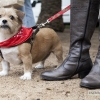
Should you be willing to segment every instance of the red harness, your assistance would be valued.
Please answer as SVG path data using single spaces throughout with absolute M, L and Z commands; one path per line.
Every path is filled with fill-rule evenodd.
M 30 28 L 21 27 L 20 31 L 15 35 L 9 39 L 5 41 L 1 42 L 0 43 L 0 47 L 6 47 L 6 48 L 18 45 L 24 42 L 29 39 L 32 35 L 33 30 L 34 29 Z

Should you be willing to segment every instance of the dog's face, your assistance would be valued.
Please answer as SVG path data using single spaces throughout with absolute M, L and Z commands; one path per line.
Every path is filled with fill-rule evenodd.
M 6 31 L 4 30 L 9 31 L 10 35 L 11 34 L 18 30 L 22 25 L 22 20 L 20 20 L 24 17 L 24 13 L 21 11 L 17 10 L 13 8 L 0 8 L 0 31 L 3 30 L 1 31 Z

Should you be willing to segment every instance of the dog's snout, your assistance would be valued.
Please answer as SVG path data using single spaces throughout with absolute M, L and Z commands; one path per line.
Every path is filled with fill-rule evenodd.
M 7 20 L 2 20 L 2 21 L 5 25 L 7 22 Z

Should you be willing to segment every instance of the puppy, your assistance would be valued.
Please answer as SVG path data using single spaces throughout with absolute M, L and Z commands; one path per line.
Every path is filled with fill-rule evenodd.
M 62 55 L 63 54 L 61 42 L 55 31 L 49 28 L 43 28 L 41 29 L 40 29 L 38 33 L 37 33 L 33 42 L 33 44 L 28 43 L 26 42 L 22 43 L 19 45 L 11 47 L 0 47 L 1 52 L 3 57 L 0 58 L 2 66 L 2 71 L 0 72 L 0 76 L 4 76 L 9 74 L 8 73 L 10 69 L 10 63 L 14 64 L 18 64 L 17 65 L 22 63 L 24 66 L 24 73 L 20 78 L 24 80 L 28 80 L 31 79 L 32 75 L 32 64 L 38 62 L 40 62 L 40 64 L 35 67 L 38 68 L 43 68 L 44 66 L 45 59 L 49 56 L 51 52 L 55 54 L 58 60 L 58 63 L 61 64 L 62 60 L 63 60 Z M 13 37 L 19 31 L 22 26 L 22 18 L 24 17 L 24 13 L 13 8 L 0 8 L 0 43 L 9 39 Z

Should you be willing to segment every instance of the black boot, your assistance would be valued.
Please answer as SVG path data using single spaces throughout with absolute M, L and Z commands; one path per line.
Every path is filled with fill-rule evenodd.
M 100 45 L 98 51 L 94 65 L 92 68 L 92 69 L 88 75 L 83 79 L 82 80 L 80 84 L 83 88 L 84 87 L 94 89 L 100 88 Z M 100 37 L 99 40 L 100 42 Z
M 99 0 L 71 0 L 71 15 L 70 34 L 70 48 L 68 57 L 66 58 L 62 64 L 58 68 L 53 70 L 54 71 L 48 71 L 41 74 L 41 78 L 47 80 L 63 80 L 68 79 L 72 77 L 76 74 L 78 74 L 80 78 L 84 78 L 90 71 L 92 67 L 92 62 L 90 58 L 89 51 L 89 49 L 91 45 L 90 40 L 92 36 L 97 22 L 98 16 L 98 8 Z

